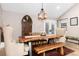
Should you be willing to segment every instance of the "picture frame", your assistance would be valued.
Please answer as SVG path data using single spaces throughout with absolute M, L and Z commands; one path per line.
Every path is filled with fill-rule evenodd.
M 67 26 L 67 24 L 68 18 L 63 18 L 65 19 L 61 19 L 60 22 L 61 26 L 60 24 L 61 28 L 65 28 L 66 31 L 67 29 L 68 24 Z
M 61 23 L 61 28 L 65 28 L 67 32 L 67 23 Z
M 67 27 L 67 23 L 61 23 L 61 28 L 66 28 Z
M 70 26 L 77 26 L 78 24 L 78 17 L 74 17 L 70 18 Z

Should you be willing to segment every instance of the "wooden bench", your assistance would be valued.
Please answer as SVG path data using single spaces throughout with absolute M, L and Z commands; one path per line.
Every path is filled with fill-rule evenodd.
M 60 54 L 63 55 L 64 55 L 64 48 L 63 50 L 64 43 L 60 42 L 59 43 L 55 43 L 49 44 L 41 45 L 34 47 L 34 51 L 38 54 L 44 53 L 43 54 L 45 57 L 45 52 L 50 50 L 57 49 L 58 50 L 59 49 Z

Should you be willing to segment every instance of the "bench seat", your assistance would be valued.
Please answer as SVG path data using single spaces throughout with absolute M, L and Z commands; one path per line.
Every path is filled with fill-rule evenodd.
M 34 47 L 35 52 L 38 54 L 44 53 L 43 55 L 45 55 L 46 50 L 47 51 L 55 49 L 60 48 L 60 51 L 61 55 L 64 55 L 64 50 L 63 49 L 64 43 L 62 42 L 58 42 L 60 43 L 55 43 L 49 44 L 41 45 Z

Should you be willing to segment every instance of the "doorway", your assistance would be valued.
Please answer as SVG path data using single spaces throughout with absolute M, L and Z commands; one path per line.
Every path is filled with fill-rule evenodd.
M 47 34 L 55 34 L 56 32 L 56 21 L 54 20 L 48 20 L 44 22 L 44 29 Z

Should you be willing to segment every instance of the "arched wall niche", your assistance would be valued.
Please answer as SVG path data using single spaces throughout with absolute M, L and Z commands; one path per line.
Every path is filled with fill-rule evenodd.
M 31 34 L 32 32 L 32 20 L 30 16 L 29 15 L 25 15 L 22 19 L 21 23 L 22 25 L 22 36 L 26 36 Z

